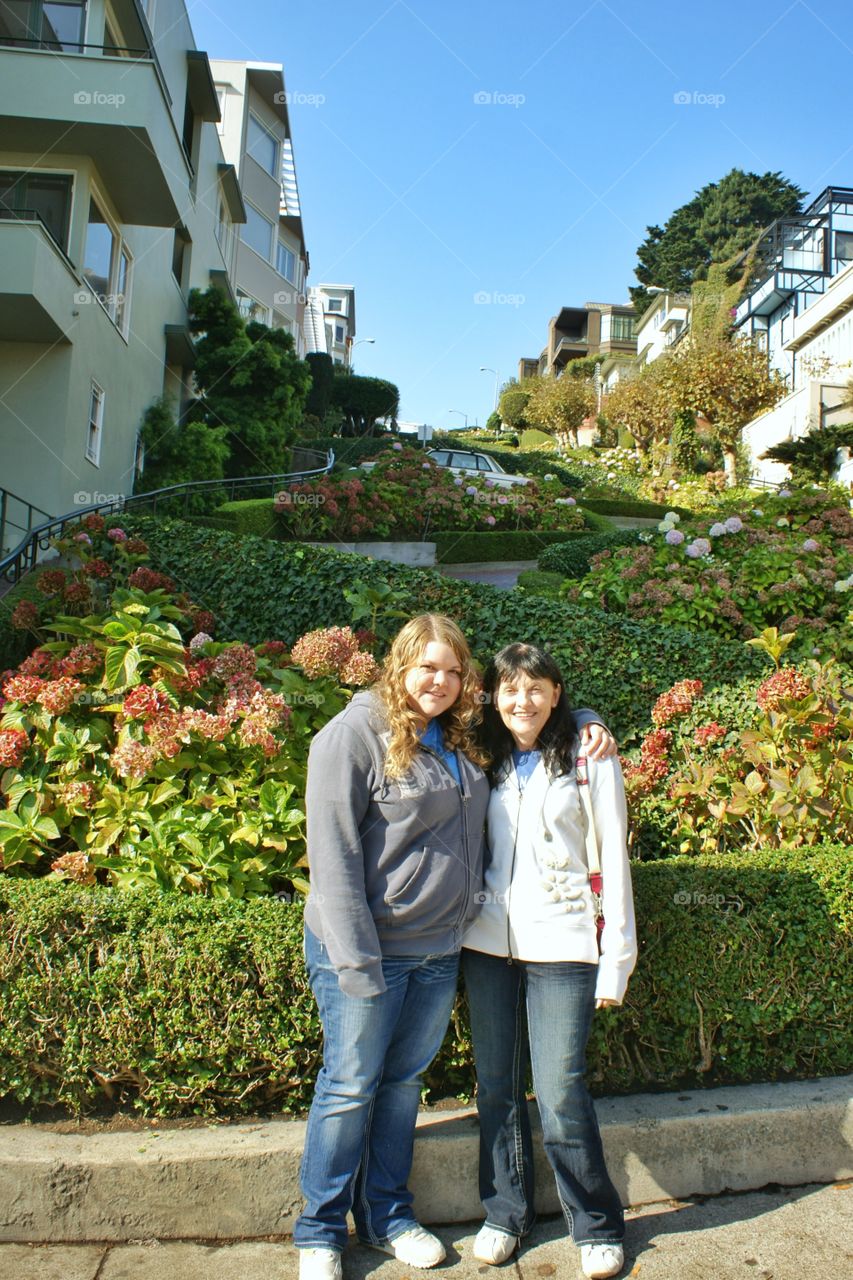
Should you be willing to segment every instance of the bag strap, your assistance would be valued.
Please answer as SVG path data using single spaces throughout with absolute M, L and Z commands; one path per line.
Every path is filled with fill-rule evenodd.
M 587 865 L 590 878 L 601 875 L 600 857 L 589 788 L 586 756 L 579 755 L 576 760 L 576 780 L 581 801 L 584 820 L 584 829 Z

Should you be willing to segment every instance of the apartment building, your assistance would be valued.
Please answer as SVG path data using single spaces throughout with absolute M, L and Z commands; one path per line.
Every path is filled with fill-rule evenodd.
M 221 113 L 207 54 L 196 49 L 184 0 L 62 0 L 3 1 L 0 15 L 0 487 L 53 515 L 110 495 L 131 493 L 142 460 L 137 431 L 145 409 L 165 391 L 179 409 L 191 392 L 193 353 L 187 323 L 188 291 L 215 283 L 230 291 L 237 232 L 246 216 L 235 167 L 225 161 L 217 128 Z
M 283 67 L 274 63 L 215 60 L 211 63 L 220 110 L 219 134 L 225 157 L 236 168 L 245 202 L 246 218 L 240 229 L 234 267 L 237 298 L 244 316 L 291 332 L 300 358 L 306 353 L 305 324 L 305 288 L 309 264 L 302 221 Z
M 575 359 L 599 356 L 603 359 L 617 355 L 632 356 L 636 354 L 636 314 L 632 304 L 620 304 L 588 302 L 581 307 L 563 307 L 549 323 L 547 344 L 538 358 L 522 358 L 519 363 L 519 379 L 535 374 L 559 376 L 568 363 Z
M 335 364 L 350 368 L 352 363 L 352 350 L 355 343 L 356 322 L 355 317 L 355 286 L 343 284 L 318 284 L 309 290 L 310 303 L 316 315 L 322 314 L 326 345 L 325 349 Z
M 765 234 L 760 248 L 761 276 L 737 308 L 734 320 L 736 330 L 765 349 L 770 364 L 786 375 L 791 392 L 770 411 L 746 426 L 743 437 L 752 455 L 755 475 L 774 483 L 785 479 L 788 471 L 780 464 L 760 460 L 764 450 L 786 439 L 797 439 L 815 428 L 853 419 L 853 408 L 845 404 L 849 396 L 848 382 L 853 375 L 853 187 L 830 187 L 823 190 L 801 214 L 776 221 Z M 853 481 L 853 466 L 849 457 L 838 457 L 840 479 Z

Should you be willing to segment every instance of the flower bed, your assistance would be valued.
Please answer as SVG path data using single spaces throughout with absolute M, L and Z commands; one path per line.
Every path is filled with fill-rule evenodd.
M 682 523 L 676 513 L 641 547 L 601 552 L 580 584 L 566 587 L 568 600 L 587 602 L 610 611 L 747 639 L 768 625 L 799 634 L 797 652 L 806 657 L 818 651 L 853 660 L 853 638 L 850 627 L 850 591 L 853 586 L 853 522 L 847 510 L 820 493 L 768 497 L 762 505 L 722 520 Z
M 302 636 L 289 654 L 281 640 L 252 645 L 213 641 L 214 617 L 177 592 L 173 579 L 140 563 L 149 549 L 118 526 L 106 531 L 102 517 L 89 516 L 81 530 L 60 542 L 59 549 L 80 563 L 75 572 L 51 568 L 38 575 L 44 603 L 25 602 L 16 608 L 17 622 L 58 638 L 42 644 L 2 680 L 3 714 L 0 723 L 0 786 L 7 806 L 0 811 L 0 864 L 6 873 L 55 876 L 83 883 L 108 882 L 128 889 L 149 883 L 163 889 L 237 897 L 265 894 L 304 878 L 304 781 L 308 747 L 313 733 L 346 704 L 348 687 L 371 683 L 377 671 L 374 659 L 348 627 Z

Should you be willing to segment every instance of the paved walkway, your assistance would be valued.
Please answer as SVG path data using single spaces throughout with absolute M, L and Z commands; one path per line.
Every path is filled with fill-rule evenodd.
M 537 560 L 518 562 L 498 562 L 453 564 L 436 566 L 447 576 L 465 581 L 486 583 L 492 586 L 508 589 L 515 587 L 519 575 L 522 571 L 538 568 Z
M 649 1280 L 845 1280 L 853 1274 L 853 1184 L 783 1188 L 652 1205 L 627 1211 L 626 1264 L 621 1276 Z M 0 1245 L 0 1280 L 297 1280 L 297 1255 L 288 1241 L 244 1241 L 228 1245 L 191 1241 L 177 1243 L 146 1240 L 124 1245 Z M 573 1280 L 581 1275 L 577 1250 L 566 1240 L 563 1219 L 550 1218 L 536 1225 L 518 1258 L 501 1268 L 491 1269 L 471 1259 L 472 1240 L 479 1224 L 466 1224 L 437 1229 L 448 1250 L 447 1262 L 433 1272 L 416 1272 L 374 1250 L 351 1246 L 344 1254 L 344 1280 L 411 1280 L 433 1274 L 437 1280 L 484 1280 Z

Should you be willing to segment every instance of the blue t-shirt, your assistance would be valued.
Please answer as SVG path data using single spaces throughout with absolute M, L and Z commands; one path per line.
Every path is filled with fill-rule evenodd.
M 457 784 L 461 786 L 461 780 L 459 768 L 455 753 L 445 747 L 442 730 L 438 720 L 434 718 L 428 724 L 420 736 L 423 745 L 440 756 L 451 772 Z
M 519 789 L 523 789 L 541 759 L 541 751 L 537 749 L 523 750 L 513 748 L 512 757 L 518 781 Z

